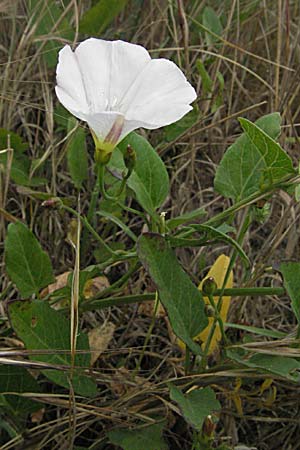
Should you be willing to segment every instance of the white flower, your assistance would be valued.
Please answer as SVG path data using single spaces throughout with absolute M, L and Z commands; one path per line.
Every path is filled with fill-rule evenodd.
M 56 93 L 59 100 L 73 115 L 87 123 L 91 130 L 98 150 L 104 154 L 110 154 L 115 146 L 130 132 L 140 127 L 148 129 L 155 129 L 172 123 L 178 120 L 193 108 L 189 105 L 196 99 L 196 92 L 186 79 L 181 70 L 172 62 L 166 59 L 152 59 L 146 49 L 141 46 L 121 41 L 108 41 L 91 38 L 81 43 L 73 52 L 68 44 L 59 53 L 59 61 L 57 67 L 57 78 Z

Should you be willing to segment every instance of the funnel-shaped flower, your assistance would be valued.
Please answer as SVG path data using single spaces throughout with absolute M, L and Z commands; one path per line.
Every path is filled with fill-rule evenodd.
M 61 103 L 76 117 L 87 122 L 92 132 L 96 145 L 97 150 L 102 156 L 109 155 L 117 144 L 130 132 L 140 127 L 155 129 L 172 123 L 178 120 L 193 108 L 189 105 L 196 97 L 195 91 L 179 68 L 171 61 L 164 59 L 151 59 L 146 49 L 141 46 L 121 41 L 107 41 L 91 38 L 81 43 L 73 52 L 68 44 L 59 53 L 59 62 L 57 66 L 57 80 L 56 93 Z

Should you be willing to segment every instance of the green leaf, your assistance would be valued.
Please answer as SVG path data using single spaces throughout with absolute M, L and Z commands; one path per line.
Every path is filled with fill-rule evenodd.
M 166 224 L 169 230 L 172 230 L 181 225 L 195 219 L 203 216 L 206 215 L 206 210 L 205 212 L 204 208 L 201 207 L 197 209 L 190 212 L 188 212 L 174 218 L 170 219 L 166 221 Z
M 125 170 L 123 159 L 123 155 L 119 149 L 115 149 L 113 153 L 112 157 L 108 165 L 109 168 L 112 168 L 112 173 L 109 169 L 105 173 L 105 184 L 107 187 L 107 192 L 110 196 L 114 197 L 118 196 L 120 191 L 121 185 L 121 174 L 116 178 L 114 169 L 117 167 L 122 171 Z M 112 202 L 111 200 L 102 198 L 101 201 L 101 211 L 105 211 L 121 219 L 123 218 L 123 211 L 122 207 L 125 203 L 127 193 L 125 188 L 118 198 L 118 202 Z
M 110 24 L 118 15 L 124 8 L 128 0 L 100 0 L 91 8 L 84 14 L 80 22 L 80 33 L 86 33 L 90 35 L 98 36 L 105 31 Z
M 15 153 L 20 154 L 24 152 L 28 147 L 28 144 L 23 142 L 21 137 L 17 134 L 11 131 L 7 130 L 3 128 L 0 128 L 0 150 L 6 149 L 8 145 L 8 134 L 10 137 L 10 146 L 14 151 Z
M 40 393 L 40 388 L 36 380 L 29 373 L 25 368 L 17 366 L 1 364 L 0 367 L 0 405 L 10 413 L 13 413 L 17 418 L 25 419 L 28 414 L 38 410 L 41 408 L 41 403 L 34 402 L 28 398 L 23 397 L 17 394 L 26 393 Z
M 54 197 L 53 193 L 48 193 L 41 191 L 34 190 L 24 186 L 18 188 L 18 193 L 21 195 L 28 197 L 32 199 L 36 199 L 44 201 L 45 200 L 53 199 Z M 64 204 L 68 205 L 71 203 L 70 198 L 64 198 L 62 200 Z M 74 203 L 74 201 L 72 198 L 72 203 Z
M 11 167 L 10 176 L 13 181 L 18 185 L 23 186 L 29 186 L 30 184 L 29 172 L 30 168 L 30 163 L 29 159 L 25 156 L 21 155 L 17 155 L 13 157 Z M 0 157 L 0 162 L 7 168 L 7 154 L 2 154 Z
M 247 267 L 249 267 L 250 262 L 248 257 L 240 245 L 231 237 L 227 233 L 231 232 L 235 232 L 235 229 L 229 225 L 223 222 L 219 227 L 215 228 L 211 226 L 202 224 L 192 224 L 181 229 L 177 234 L 173 235 L 168 235 L 167 240 L 169 241 L 172 248 L 187 247 L 197 247 L 206 246 L 209 244 L 211 245 L 217 242 L 221 241 L 225 242 L 235 248 L 239 254 L 241 258 Z M 203 233 L 198 237 L 192 237 L 195 232 Z
M 0 430 L 1 434 L 4 432 L 6 434 L 12 439 L 16 438 L 19 436 L 20 430 L 15 423 L 14 425 L 10 419 L 9 421 L 9 417 L 5 418 L 0 417 Z
M 47 369 L 41 370 L 43 374 L 52 381 L 68 389 L 70 388 L 69 378 L 70 374 L 68 369 L 71 363 L 70 350 L 70 322 L 61 313 L 51 308 L 47 302 L 42 301 L 24 302 L 15 302 L 10 304 L 9 311 L 12 325 L 15 332 L 23 341 L 28 350 L 40 350 L 42 354 L 29 355 L 31 360 L 62 366 L 63 370 Z M 72 382 L 75 392 L 80 395 L 89 396 L 96 394 L 96 387 L 92 379 L 85 375 L 79 373 L 79 367 L 85 368 L 89 369 L 90 361 L 89 345 L 87 335 L 81 333 L 78 335 L 77 344 L 77 350 L 86 350 L 86 353 L 81 353 L 76 355 L 75 362 L 76 369 L 73 376 Z M 61 350 L 66 352 L 59 353 Z
M 67 154 L 68 168 L 73 181 L 76 188 L 79 189 L 82 187 L 82 183 L 88 178 L 88 158 L 86 144 L 86 139 L 84 129 L 78 126 L 70 137 L 67 146 Z M 71 117 L 68 122 L 68 132 L 75 128 L 78 121 L 72 117 Z
M 299 374 L 300 366 L 300 362 L 295 359 L 287 357 L 282 356 L 261 354 L 257 354 L 252 356 L 247 363 L 247 365 L 252 367 L 259 368 L 263 369 L 273 374 L 281 376 L 294 381 L 299 380 L 300 376 Z
M 194 125 L 196 124 L 199 119 L 199 111 L 197 107 L 194 107 L 190 112 L 178 121 L 165 127 L 164 128 L 164 134 L 167 141 L 170 142 L 174 140 L 178 137 L 183 133 L 188 130 Z
M 10 171 L 10 177 L 14 182 L 20 186 L 35 186 L 44 184 L 48 181 L 46 179 L 37 177 L 30 177 L 30 171 L 31 167 L 30 160 L 27 155 L 23 154 L 28 147 L 28 144 L 23 142 L 20 136 L 12 132 L 5 129 L 0 129 L 0 150 L 4 150 L 7 149 L 8 141 L 8 134 L 10 137 L 10 148 L 13 149 L 11 166 Z M 2 169 L 5 173 L 7 171 L 8 163 L 8 152 L 0 153 L 0 165 L 4 168 Z
M 117 429 L 109 432 L 108 437 L 111 443 L 115 445 L 119 446 L 124 450 L 167 450 L 168 447 L 163 439 L 162 434 L 164 423 L 159 423 L 154 425 L 153 425 L 134 430 Z
M 193 337 L 197 336 L 209 323 L 204 311 L 204 302 L 201 293 L 192 282 L 180 265 L 175 255 L 164 238 L 158 234 L 150 233 L 145 233 L 138 239 L 138 255 L 156 285 L 159 292 L 159 297 L 166 309 L 173 329 L 175 333 L 193 352 L 197 354 L 201 353 L 200 347 L 193 341 Z
M 236 249 L 241 258 L 248 268 L 250 266 L 250 262 L 248 257 L 240 245 L 234 239 L 229 236 L 221 230 L 225 227 L 223 223 L 219 228 L 215 228 L 211 226 L 207 225 L 196 224 L 191 226 L 196 230 L 202 231 L 206 233 L 205 242 L 212 239 L 215 241 L 222 241 L 227 243 Z M 230 228 L 229 231 L 233 231 Z
M 280 146 L 277 142 L 276 142 L 256 125 L 246 119 L 240 118 L 239 120 L 243 128 L 251 142 L 258 150 L 263 160 L 265 166 L 263 182 L 272 185 L 274 182 L 282 180 L 286 175 L 295 173 L 291 159 Z
M 260 190 L 264 175 L 268 167 L 259 149 L 251 141 L 247 134 L 243 133 L 227 150 L 221 161 L 216 173 L 214 183 L 216 191 L 226 197 L 232 198 L 235 201 L 239 201 Z M 277 139 L 280 133 L 280 115 L 276 113 L 264 116 L 256 121 L 256 130 L 258 127 L 273 139 Z M 285 158 L 289 159 L 280 148 Z
M 225 81 L 222 74 L 218 71 L 216 75 L 217 75 L 218 86 L 217 87 L 217 93 L 215 98 L 211 107 L 211 112 L 213 113 L 217 111 L 219 107 L 221 107 L 222 106 L 224 102 L 223 98 L 223 94 L 225 83 Z
M 213 81 L 210 76 L 206 69 L 204 64 L 202 60 L 200 58 L 196 60 L 196 67 L 198 71 L 201 78 L 202 84 L 203 95 L 206 95 L 212 92 L 213 85 Z
M 263 328 L 259 328 L 257 327 L 239 324 L 229 323 L 227 322 L 223 325 L 227 328 L 231 328 L 245 331 L 263 336 L 272 337 L 272 338 L 281 339 L 286 337 L 286 333 L 281 332 L 276 330 L 271 330 Z
M 97 247 L 93 252 L 95 259 L 97 263 L 102 263 L 106 261 L 111 258 L 111 254 L 104 246 L 99 243 L 97 243 Z M 120 250 L 124 251 L 125 249 L 125 244 L 122 242 L 111 242 L 110 244 L 110 248 L 115 251 Z
M 300 324 L 300 263 L 294 262 L 289 262 L 287 263 L 282 263 L 280 266 L 280 270 L 283 276 L 284 284 L 290 298 L 293 311 L 297 320 Z
M 120 228 L 122 229 L 124 233 L 128 235 L 135 243 L 137 239 L 137 237 L 136 236 L 126 224 L 124 224 L 122 220 L 110 213 L 105 211 L 97 211 L 97 215 L 98 215 L 106 219 L 107 219 L 115 224 Z
M 14 158 L 12 162 L 11 171 L 10 175 L 12 180 L 18 185 L 21 186 L 33 187 L 43 185 L 45 185 L 48 181 L 47 179 L 39 177 L 30 177 L 30 160 L 25 155 L 21 155 Z
M 167 196 L 169 191 L 169 181 L 168 174 L 163 162 L 148 141 L 141 136 L 135 133 L 131 133 L 118 146 L 120 150 L 124 153 L 128 145 L 130 145 L 136 153 L 136 165 L 132 173 L 127 182 L 128 187 L 134 191 L 136 196 L 137 200 L 141 205 L 149 214 L 153 214 L 156 209 L 163 203 Z M 113 153 L 113 161 L 117 162 L 116 168 L 122 171 L 125 170 L 125 165 L 119 154 L 118 161 L 116 159 L 117 155 Z
M 51 263 L 48 255 L 42 249 L 39 243 L 31 231 L 21 222 L 17 222 L 9 225 L 7 235 L 5 242 L 5 258 L 6 270 L 10 278 L 16 285 L 22 297 L 25 298 L 38 293 L 40 289 L 52 283 L 54 279 Z
M 226 353 L 229 358 L 251 368 L 258 369 L 280 376 L 290 380 L 299 382 L 300 378 L 299 372 L 300 368 L 300 362 L 293 358 L 275 355 L 261 354 L 257 353 L 249 358 L 247 354 L 244 358 L 240 355 L 240 349 L 236 350 L 227 350 Z
M 221 36 L 223 31 L 223 28 L 220 20 L 218 16 L 215 12 L 214 9 L 208 6 L 209 7 L 205 7 L 203 11 L 202 22 L 205 27 L 217 35 Z M 213 45 L 218 39 L 214 36 L 208 32 L 205 33 L 205 34 L 207 45 Z
M 64 108 L 62 104 L 58 103 L 57 104 L 54 109 L 53 115 L 55 123 L 65 131 L 69 128 L 68 127 L 69 119 L 72 117 L 69 111 Z
M 36 45 L 42 48 L 41 52 L 48 67 L 55 67 L 57 63 L 57 59 L 58 51 L 61 47 L 61 39 L 56 38 L 63 38 L 71 41 L 74 37 L 74 31 L 70 26 L 72 17 L 68 15 L 61 18 L 63 11 L 56 0 L 28 0 L 26 3 L 30 23 L 36 39 Z
M 215 392 L 209 387 L 207 387 L 200 389 L 196 389 L 184 395 L 181 390 L 174 386 L 175 385 L 170 385 L 170 398 L 178 404 L 186 421 L 198 431 L 201 431 L 203 423 L 206 417 L 221 408 L 221 406 L 219 402 L 216 398 Z

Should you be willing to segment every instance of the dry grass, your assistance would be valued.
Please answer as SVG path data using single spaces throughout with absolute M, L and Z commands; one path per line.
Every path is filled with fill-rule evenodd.
M 180 65 L 199 92 L 198 105 L 202 115 L 195 126 L 174 142 L 162 144 L 162 131 L 152 132 L 149 136 L 151 143 L 158 144 L 158 149 L 168 168 L 171 181 L 170 195 L 162 209 L 172 217 L 204 205 L 209 218 L 226 208 L 230 202 L 214 193 L 213 182 L 216 168 L 226 149 L 234 140 L 240 131 L 236 118 L 241 115 L 253 120 L 269 112 L 280 111 L 283 119 L 281 143 L 298 166 L 299 152 L 298 130 L 300 125 L 299 32 L 300 4 L 298 0 L 270 2 L 266 1 L 242 0 L 223 2 L 149 0 L 140 2 L 132 0 L 101 38 L 120 38 L 139 43 L 152 50 L 153 55 L 171 58 Z M 133 380 L 131 376 L 143 347 L 151 320 L 134 305 L 84 313 L 80 325 L 86 331 L 109 320 L 117 326 L 113 339 L 91 373 L 99 382 L 99 397 L 88 401 L 77 399 L 74 429 L 77 444 L 93 449 L 115 448 L 105 442 L 105 432 L 115 425 L 132 426 L 138 419 L 151 424 L 153 415 L 166 416 L 168 425 L 166 436 L 171 449 L 191 449 L 192 434 L 167 403 L 167 382 L 179 376 L 182 384 L 213 385 L 223 406 L 215 442 L 233 445 L 243 443 L 261 450 L 296 450 L 300 448 L 299 407 L 299 386 L 278 378 L 264 391 L 260 390 L 265 377 L 250 371 L 236 371 L 216 361 L 209 373 L 184 378 L 182 355 L 171 342 L 165 318 L 157 319 L 137 377 Z M 8 1 L 0 0 L 1 35 L 0 40 L 0 125 L 19 134 L 29 144 L 28 157 L 37 160 L 36 172 L 48 180 L 40 190 L 63 197 L 77 198 L 66 167 L 65 148 L 66 135 L 59 130 L 54 89 L 54 70 L 47 68 L 43 57 L 47 41 L 55 35 L 59 48 L 67 39 L 61 39 L 54 22 L 52 33 L 36 38 L 34 23 L 28 15 L 28 2 L 20 0 Z M 299 260 L 299 206 L 286 192 L 278 192 L 272 201 L 270 215 L 264 224 L 253 223 L 246 237 L 244 248 L 253 264 L 251 282 L 257 286 L 280 284 L 280 277 L 266 268 L 286 259 Z M 27 222 L 50 255 L 57 275 L 73 268 L 74 254 L 66 239 L 70 219 L 69 215 L 42 209 L 40 201 L 11 181 L 9 166 L 1 171 L 0 207 L 16 218 Z M 68 397 L 47 383 L 45 393 L 35 397 L 47 405 L 39 424 L 29 421 L 26 435 L 18 435 L 4 443 L 2 449 L 68 449 L 70 424 Z M 232 308 L 230 321 L 291 333 L 295 326 L 289 300 L 275 297 L 236 299 Z M 229 251 L 224 244 L 180 252 L 181 262 L 195 280 L 199 280 L 220 252 Z M 225 32 L 220 43 L 207 46 L 198 24 L 203 5 L 210 5 L 223 16 Z M 222 105 L 214 112 L 210 111 L 214 100 L 203 95 L 201 80 L 195 67 L 197 57 L 207 64 L 217 93 L 217 71 L 223 75 L 225 82 Z M 78 33 L 78 19 L 92 2 L 83 1 L 60 1 L 76 31 L 74 40 L 84 37 Z M 0 310 L 4 319 L 0 324 L 0 341 L 2 350 L 14 348 L 16 344 L 8 332 L 5 309 L 2 302 Z M 123 293 L 140 293 L 151 282 L 140 270 L 124 289 Z M 93 184 L 92 158 L 93 150 L 90 142 L 90 177 L 81 198 L 81 208 L 85 211 Z M 129 265 L 111 267 L 107 274 L 111 284 L 127 272 Z M 15 299 L 17 294 L 2 271 L 3 299 Z M 22 349 L 17 355 L 8 355 L 14 361 L 29 364 Z M 2 216 L 0 223 L 1 239 L 5 237 L 7 222 Z M 242 268 L 238 264 L 235 268 L 235 280 L 238 285 L 242 276 Z M 140 223 L 129 217 L 129 226 L 140 232 Z M 290 351 L 276 343 L 273 348 L 274 354 Z M 238 229 L 242 216 L 237 215 L 235 224 Z M 233 341 L 242 337 L 231 331 Z M 47 7 L 47 2 L 42 0 L 41 8 Z

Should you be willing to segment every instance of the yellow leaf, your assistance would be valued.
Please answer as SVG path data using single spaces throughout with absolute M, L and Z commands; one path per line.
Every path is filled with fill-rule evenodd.
M 226 273 L 230 262 L 230 258 L 222 253 L 217 259 L 213 265 L 205 278 L 203 279 L 198 288 L 201 290 L 204 281 L 208 278 L 212 277 L 216 284 L 218 289 L 222 288 Z M 227 296 L 222 296 L 222 304 L 220 312 L 220 316 L 223 322 L 226 322 L 228 312 L 230 304 L 231 297 Z M 214 320 L 213 316 L 208 318 L 209 324 L 198 336 L 194 339 L 203 342 L 202 347 L 204 349 L 211 327 Z M 211 341 L 209 349 L 208 354 L 211 354 L 217 347 L 218 343 L 221 339 L 221 333 L 220 328 L 217 322 L 213 337 Z M 225 288 L 232 288 L 233 284 L 233 271 L 231 271 L 228 278 Z M 214 301 L 217 306 L 219 301 L 219 296 L 214 296 Z M 208 305 L 210 305 L 208 297 L 204 297 L 204 302 Z
M 270 388 L 274 380 L 271 378 L 266 378 L 262 384 L 260 388 L 260 393 L 261 395 L 267 390 Z
M 198 287 L 199 290 L 202 290 L 202 286 L 204 281 L 208 278 L 212 277 L 216 284 L 218 289 L 222 288 L 226 273 L 230 262 L 230 258 L 222 253 L 217 259 L 209 271 L 206 277 L 203 279 Z M 209 322 L 207 327 L 198 335 L 194 339 L 202 342 L 202 349 L 204 349 L 211 328 L 214 321 L 214 317 L 209 317 L 208 320 Z M 209 347 L 208 354 L 212 354 L 217 347 L 218 343 L 221 339 L 221 333 L 218 321 Z M 222 296 L 222 305 L 220 313 L 220 316 L 223 322 L 226 322 L 228 311 L 230 304 L 231 297 L 227 296 Z M 233 284 L 233 271 L 231 271 L 228 278 L 225 288 L 232 288 Z M 185 349 L 185 344 L 181 341 L 178 340 L 178 344 L 181 349 Z M 219 296 L 214 296 L 214 301 L 217 306 L 219 301 Z M 210 304 L 208 297 L 203 297 L 204 301 L 207 305 L 211 305 Z
M 234 403 L 238 413 L 240 416 L 244 416 L 243 415 L 242 401 L 240 395 L 238 393 L 234 392 L 233 394 L 232 392 L 232 399 Z
M 270 390 L 264 402 L 263 401 L 264 406 L 268 408 L 272 408 L 273 405 L 276 400 L 277 393 L 277 389 L 276 386 L 271 386 Z

